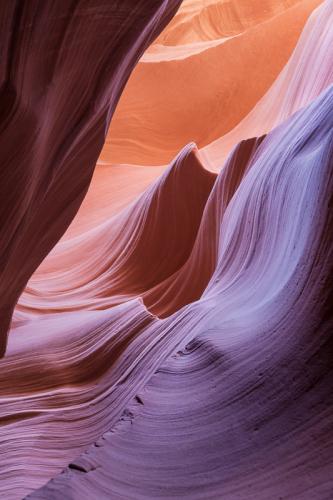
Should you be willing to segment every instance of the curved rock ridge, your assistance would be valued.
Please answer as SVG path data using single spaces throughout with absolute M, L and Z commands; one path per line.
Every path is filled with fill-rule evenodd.
M 184 265 L 167 279 L 143 294 L 144 301 L 150 310 L 162 317 L 170 314 L 183 306 L 200 298 L 214 271 L 216 265 L 220 240 L 220 225 L 226 210 L 242 179 L 246 170 L 249 166 L 252 158 L 263 138 L 244 141 L 237 146 L 219 174 L 211 192 L 205 207 L 197 237 L 190 255 Z
M 1 5 L 3 62 L 0 73 L 1 131 L 0 147 L 1 153 L 0 214 L 1 233 L 0 248 L 0 295 L 2 299 L 0 313 L 0 356 L 5 352 L 7 334 L 14 306 L 31 275 L 66 230 L 77 211 L 85 195 L 113 113 L 121 92 L 135 64 L 147 46 L 168 22 L 180 4 L 180 0 L 147 0 L 112 2 L 101 0 L 7 2 Z
M 160 178 L 140 196 L 138 200 L 115 217 L 90 231 L 57 246 L 54 251 L 45 261 L 29 282 L 28 286 L 19 301 L 14 318 L 20 321 L 31 312 L 38 315 L 73 310 L 107 308 L 143 294 L 163 281 L 178 270 L 187 259 L 192 249 L 206 202 L 216 178 L 215 174 L 204 169 L 199 160 L 195 151 L 195 146 L 191 144 L 184 148 Z
M 151 322 L 140 331 L 141 353 L 136 359 L 138 370 L 131 365 L 124 383 L 132 387 L 117 405 L 119 418 L 95 444 L 73 461 L 65 471 L 28 498 L 129 498 L 222 498 L 231 499 L 310 498 L 327 499 L 333 487 L 333 461 L 332 336 L 333 320 L 331 306 L 333 295 L 332 195 L 333 191 L 333 85 L 311 104 L 294 115 L 262 140 L 243 143 L 236 148 L 226 167 L 225 176 L 218 179 L 210 196 L 217 204 L 215 265 L 201 298 L 162 320 L 145 318 Z M 110 310 L 95 313 L 115 316 L 122 309 L 123 322 L 131 306 L 129 302 Z M 214 192 L 219 183 L 226 199 L 219 202 Z M 128 347 L 128 360 L 132 358 L 137 345 L 136 340 Z M 97 421 L 91 432 L 103 421 L 95 415 Z M 193 261 L 192 272 L 200 270 Z M 201 220 L 213 224 L 210 218 Z
M 191 7 L 195 12 L 196 24 L 192 15 L 185 14 L 178 14 L 183 21 L 179 23 L 174 19 L 175 26 L 184 33 L 184 40 L 180 35 L 175 38 L 175 45 L 157 43 L 146 52 L 131 76 L 117 108 L 100 157 L 102 162 L 147 165 L 169 164 L 170 160 L 186 143 L 194 141 L 200 149 L 230 131 L 245 117 L 274 82 L 287 61 L 311 12 L 320 4 L 322 0 L 308 0 L 286 2 L 269 0 L 221 1 L 196 3 Z M 233 33 L 235 29 L 235 24 L 239 23 L 238 33 L 221 38 L 221 34 L 200 35 L 197 41 L 191 30 L 198 24 L 205 31 L 224 29 Z M 172 26 L 167 28 L 164 37 L 173 32 Z M 208 9 L 213 9 L 211 15 L 206 15 Z M 231 144 L 236 145 L 242 138 Z M 247 138 L 257 135 L 252 133 Z
M 290 59 L 272 86 L 249 114 L 231 131 L 200 150 L 203 158 L 212 169 L 219 169 L 228 153 L 235 143 L 252 136 L 265 134 L 281 123 L 295 112 L 308 104 L 333 82 L 333 0 L 325 0 L 322 5 L 315 10 L 308 20 L 294 51 Z
M 200 297 L 215 267 L 221 218 L 240 181 L 258 140 L 252 139 L 239 144 L 215 182 L 216 174 L 207 171 L 200 163 L 195 146 L 189 145 L 179 154 L 169 168 L 133 205 L 101 226 L 57 246 L 34 275 L 20 299 L 14 314 L 14 326 L 33 315 L 70 310 L 107 308 L 141 294 L 148 308 L 156 314 L 164 316 Z M 200 273 L 193 272 L 193 263 Z

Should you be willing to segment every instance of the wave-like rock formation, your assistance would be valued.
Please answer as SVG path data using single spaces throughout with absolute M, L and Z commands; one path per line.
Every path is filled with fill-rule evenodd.
M 30 498 L 267 498 L 328 498 L 333 486 L 332 471 L 333 464 L 332 335 L 333 319 L 331 314 L 333 258 L 332 232 L 333 86 L 311 104 L 260 141 L 251 141 L 237 147 L 224 174 L 215 183 L 206 210 L 218 213 L 216 241 L 211 258 L 209 244 L 202 248 L 208 261 L 215 260 L 210 277 L 200 300 L 187 305 L 163 320 L 143 316 L 133 329 L 131 344 L 113 349 L 122 365 L 108 369 L 109 391 L 117 370 L 125 371 L 112 390 L 114 399 L 118 392 L 132 396 L 107 432 L 61 474 Z M 135 316 L 128 303 L 110 310 L 110 319 L 122 313 L 122 322 Z M 101 397 L 87 413 L 97 421 L 90 435 L 101 421 L 96 407 L 106 405 L 106 398 L 112 398 L 109 392 Z M 188 288 L 194 275 L 205 268 L 193 259 L 193 274 L 187 274 Z M 99 381 L 91 391 L 101 389 L 103 382 Z M 76 422 L 82 432 L 87 422 Z M 107 359 L 113 359 L 110 342 Z M 118 343 L 123 332 L 117 331 Z M 141 340 L 140 356 L 136 349 Z M 203 217 L 203 225 L 210 222 Z
M 312 13 L 289 61 L 265 95 L 256 87 L 246 118 L 218 131 L 214 141 L 201 150 L 191 140 L 166 167 L 148 167 L 165 154 L 167 141 L 141 152 L 152 157 L 144 167 L 129 164 L 140 157 L 129 148 L 126 164 L 110 165 L 108 143 L 76 219 L 70 224 L 87 190 L 116 103 L 134 64 L 175 12 L 179 2 L 162 0 L 109 2 L 84 0 L 71 3 L 19 2 L 0 7 L 12 22 L 7 32 L 7 74 L 1 98 L 7 107 L 0 147 L 3 162 L 1 196 L 1 305 L 3 339 L 17 298 L 5 355 L 0 362 L 0 497 L 6 499 L 127 499 L 330 500 L 333 489 L 333 238 L 333 0 L 327 0 Z M 210 65 L 211 50 L 217 50 L 223 67 L 224 48 L 230 43 L 230 57 L 237 58 L 247 39 L 260 54 L 266 33 L 279 31 L 275 77 L 308 15 L 320 1 L 272 0 L 258 1 L 186 0 L 178 13 L 141 59 L 136 74 L 138 89 L 148 81 L 137 76 L 141 66 L 150 64 L 159 74 L 153 88 L 166 78 L 168 65 L 178 64 L 179 80 L 190 76 L 180 67 L 189 56 L 167 59 L 192 44 L 192 56 Z M 138 94 L 147 112 L 155 97 L 148 87 L 150 97 Z M 130 115 L 123 115 L 128 127 L 127 145 L 132 144 Z M 181 91 L 193 109 L 193 94 Z M 225 84 L 224 75 L 216 71 L 216 81 Z M 165 105 L 171 114 L 173 105 L 166 96 Z M 174 128 L 184 126 L 175 114 Z M 207 95 L 215 89 L 203 81 Z M 157 71 L 163 53 L 163 72 Z M 131 119 L 138 120 L 145 117 L 140 112 Z M 203 134 L 210 124 L 202 121 Z M 169 154 L 175 146 L 170 137 Z M 138 151 L 143 144 L 138 134 Z
M 133 204 L 118 215 L 89 232 L 58 245 L 54 254 L 49 257 L 30 281 L 25 293 L 21 296 L 17 312 L 34 309 L 39 313 L 55 311 L 106 308 L 134 297 L 140 296 L 176 272 L 186 261 L 192 248 L 201 219 L 203 210 L 216 176 L 202 167 L 190 145 L 183 150 L 159 179 Z

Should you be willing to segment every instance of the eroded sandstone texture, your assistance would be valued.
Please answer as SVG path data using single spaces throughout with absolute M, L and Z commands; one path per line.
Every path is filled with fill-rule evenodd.
M 177 0 L 34 1 L 0 2 L 2 63 L 0 159 L 0 302 L 1 320 L 0 401 L 0 497 L 6 499 L 117 499 L 330 500 L 333 492 L 333 239 L 333 0 L 185 0 L 177 14 Z M 123 88 L 124 93 L 110 130 L 110 121 Z M 141 59 L 124 90 L 133 67 Z

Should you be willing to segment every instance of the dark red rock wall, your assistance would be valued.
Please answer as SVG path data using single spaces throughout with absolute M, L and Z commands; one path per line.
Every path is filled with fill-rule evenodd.
M 110 121 L 121 92 L 136 62 L 144 50 L 168 22 L 180 4 L 180 0 L 58 0 L 2 1 L 0 8 L 1 38 L 0 149 L 1 153 L 0 212 L 0 298 L 0 352 L 4 354 L 7 333 L 13 309 L 30 276 L 65 231 L 76 213 L 87 191 L 97 159 L 103 145 Z

